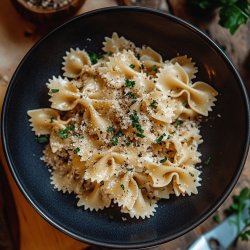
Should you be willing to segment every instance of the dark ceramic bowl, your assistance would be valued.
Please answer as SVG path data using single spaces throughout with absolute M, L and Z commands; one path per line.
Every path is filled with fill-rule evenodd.
M 166 242 L 182 235 L 200 224 L 217 209 L 230 193 L 240 175 L 246 158 L 249 141 L 249 105 L 245 88 L 235 68 L 218 46 L 205 35 L 194 27 L 178 18 L 149 9 L 132 7 L 115 7 L 93 11 L 77 17 L 56 29 L 35 45 L 25 57 L 14 74 L 6 95 L 2 115 L 2 136 L 6 157 L 10 168 L 16 181 L 26 197 L 38 212 L 54 226 L 75 238 L 88 243 L 117 248 L 135 248 L 152 246 Z M 199 194 L 188 197 L 179 197 L 161 201 L 154 217 L 143 220 L 130 219 L 123 221 L 119 212 L 114 208 L 98 212 L 85 211 L 81 208 L 77 208 L 75 199 L 73 195 L 66 195 L 54 190 L 50 183 L 50 175 L 45 165 L 40 159 L 44 147 L 36 142 L 26 114 L 27 110 L 49 106 L 47 91 L 45 83 L 51 76 L 61 74 L 61 62 L 66 50 L 72 47 L 78 47 L 93 51 L 100 51 L 104 37 L 110 35 L 115 31 L 139 45 L 147 44 L 168 58 L 174 57 L 177 53 L 190 55 L 199 67 L 198 78 L 209 83 L 219 91 L 218 101 L 207 122 L 203 124 L 201 131 L 205 142 L 199 147 L 205 161 L 211 155 L 211 161 L 209 165 L 203 167 L 202 179 L 202 185 L 199 189 Z M 114 214 L 114 219 L 110 219 L 108 214 Z

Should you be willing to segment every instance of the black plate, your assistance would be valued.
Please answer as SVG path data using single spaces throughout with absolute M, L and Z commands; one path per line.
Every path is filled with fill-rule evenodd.
M 240 175 L 246 158 L 249 140 L 249 105 L 245 88 L 237 72 L 225 55 L 208 37 L 189 24 L 175 17 L 145 8 L 116 7 L 93 11 L 77 17 L 56 29 L 35 45 L 25 57 L 16 71 L 8 88 L 2 114 L 2 135 L 5 152 L 10 168 L 21 190 L 38 212 L 52 224 L 66 233 L 78 239 L 89 243 L 113 247 L 134 248 L 150 246 L 171 240 L 185 233 L 198 225 L 214 212 L 230 193 Z M 211 156 L 211 163 L 203 168 L 202 185 L 199 189 L 199 194 L 189 197 L 173 198 L 160 202 L 155 216 L 149 219 L 141 220 L 130 219 L 124 222 L 116 209 L 107 209 L 101 212 L 90 212 L 76 207 L 76 200 L 73 195 L 66 195 L 54 190 L 50 183 L 50 175 L 46 167 L 40 159 L 42 154 L 43 146 L 36 143 L 34 134 L 31 130 L 26 112 L 31 109 L 49 107 L 47 91 L 45 84 L 51 76 L 61 74 L 61 62 L 66 50 L 78 47 L 93 51 L 100 51 L 104 36 L 109 36 L 115 31 L 133 41 L 138 45 L 146 44 L 163 54 L 165 58 L 172 58 L 178 53 L 193 57 L 199 68 L 198 78 L 213 85 L 220 93 L 216 105 L 207 122 L 203 124 L 202 131 L 204 142 L 199 149 L 203 155 L 203 160 Z M 110 221 L 108 214 L 115 212 L 115 218 Z M 91 37 L 91 42 L 86 39 Z

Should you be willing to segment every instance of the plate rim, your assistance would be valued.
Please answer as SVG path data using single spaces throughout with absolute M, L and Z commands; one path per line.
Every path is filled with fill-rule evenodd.
M 16 69 L 9 83 L 5 96 L 2 108 L 1 121 L 1 133 L 3 150 L 6 162 L 17 185 L 26 199 L 41 217 L 51 224 L 51 225 L 67 235 L 85 243 L 112 248 L 128 249 L 135 248 L 146 248 L 162 244 L 175 239 L 187 233 L 202 223 L 218 209 L 232 191 L 240 176 L 244 167 L 248 152 L 250 138 L 249 134 L 250 130 L 250 111 L 248 95 L 244 84 L 238 72 L 233 64 L 226 54 L 222 51 L 218 45 L 213 41 L 203 32 L 188 22 L 171 14 L 150 8 L 135 6 L 114 6 L 110 7 L 102 8 L 86 12 L 71 19 L 62 24 L 51 31 L 34 44 L 31 48 L 25 55 Z M 35 49 L 49 37 L 72 22 L 73 22 L 79 19 L 105 12 L 112 12 L 115 11 L 133 11 L 145 12 L 166 18 L 183 26 L 189 30 L 197 34 L 203 41 L 208 43 L 225 62 L 228 65 L 238 82 L 245 108 L 247 112 L 246 117 L 248 124 L 246 131 L 246 137 L 244 143 L 241 162 L 240 160 L 237 174 L 227 188 L 226 192 L 224 194 L 217 202 L 213 208 L 198 218 L 196 222 L 183 230 L 168 237 L 163 237 L 149 242 L 145 241 L 141 243 L 135 243 L 129 244 L 129 241 L 126 245 L 117 243 L 110 243 L 89 239 L 72 232 L 62 225 L 60 225 L 56 222 L 41 208 L 29 196 L 27 190 L 22 186 L 22 182 L 16 172 L 9 149 L 7 134 L 5 133 L 7 120 L 8 106 L 14 88 L 17 83 L 16 79 L 22 66 L 26 61 Z

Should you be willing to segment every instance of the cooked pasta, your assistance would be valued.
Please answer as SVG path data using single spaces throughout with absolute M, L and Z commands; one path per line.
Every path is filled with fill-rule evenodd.
M 149 47 L 136 47 L 134 43 L 113 33 L 112 37 L 106 37 L 103 43 L 103 53 L 101 57 L 94 53 L 88 53 L 83 49 L 70 49 L 63 58 L 63 76 L 52 77 L 47 84 L 52 107 L 28 111 L 32 128 L 38 138 L 44 137 L 49 138 L 49 142 L 45 147 L 42 158 L 51 170 L 51 182 L 57 190 L 75 194 L 78 199 L 77 205 L 92 210 L 100 210 L 108 207 L 113 203 L 120 207 L 122 213 L 127 213 L 133 218 L 144 218 L 152 216 L 156 210 L 158 199 L 168 199 L 173 195 L 180 196 L 198 194 L 198 188 L 201 184 L 200 171 L 195 166 L 201 162 L 198 147 L 203 141 L 199 129 L 198 117 L 207 115 L 212 109 L 216 100 L 217 91 L 205 82 L 195 80 L 198 70 L 191 58 L 180 56 L 164 61 L 161 55 Z

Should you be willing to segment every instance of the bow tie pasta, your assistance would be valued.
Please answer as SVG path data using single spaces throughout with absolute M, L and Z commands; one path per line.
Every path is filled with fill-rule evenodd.
M 129 214 L 133 218 L 146 218 L 155 215 L 158 199 L 169 199 L 172 195 L 181 196 L 196 194 L 201 183 L 200 170 L 195 166 L 201 162 L 198 147 L 203 141 L 199 129 L 198 117 L 207 115 L 212 109 L 218 93 L 213 87 L 204 82 L 195 80 L 198 69 L 192 59 L 185 56 L 179 56 L 165 62 L 161 55 L 149 47 L 136 47 L 134 43 L 113 33 L 112 37 L 106 37 L 103 43 L 103 55 L 99 56 L 94 53 L 88 53 L 83 49 L 70 49 L 63 58 L 62 76 L 52 77 L 47 84 L 49 99 L 51 107 L 28 111 L 32 128 L 38 138 L 46 137 L 48 142 L 43 152 L 43 160 L 51 170 L 51 182 L 58 191 L 74 193 L 78 200 L 77 205 L 92 210 L 98 210 L 110 207 L 113 202 L 121 208 L 121 212 Z

